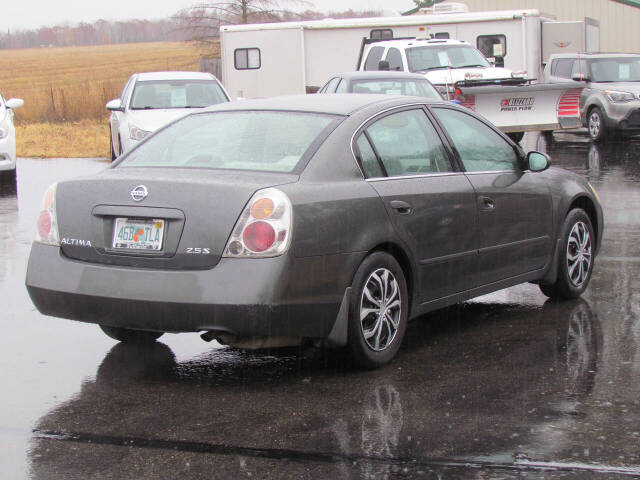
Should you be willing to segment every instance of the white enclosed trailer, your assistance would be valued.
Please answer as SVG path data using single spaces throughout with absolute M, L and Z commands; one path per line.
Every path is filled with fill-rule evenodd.
M 541 78 L 543 64 L 542 49 L 542 25 L 554 21 L 554 17 L 532 9 L 501 11 L 454 13 L 350 19 L 328 19 L 317 21 L 293 22 L 223 26 L 220 30 L 223 83 L 233 97 L 257 97 L 312 92 L 321 86 L 332 76 L 340 72 L 357 70 L 363 38 L 437 37 L 463 40 L 477 47 L 488 57 L 496 56 L 509 69 L 515 71 L 526 70 L 528 78 Z M 597 22 L 588 20 L 589 28 L 570 30 L 566 32 L 589 32 L 590 40 L 568 38 L 556 41 L 570 52 L 584 45 L 584 50 L 598 44 L 592 37 L 598 34 Z

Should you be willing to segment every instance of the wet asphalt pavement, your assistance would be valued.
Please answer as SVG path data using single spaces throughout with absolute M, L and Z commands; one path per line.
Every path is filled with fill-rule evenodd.
M 374 371 L 357 371 L 343 356 L 310 349 L 251 354 L 203 342 L 196 334 L 164 335 L 154 347 L 129 347 L 107 338 L 97 326 L 44 317 L 35 310 L 24 287 L 26 264 L 42 193 L 52 182 L 97 171 L 108 165 L 104 161 L 87 159 L 19 160 L 17 192 L 3 184 L 0 199 L 0 384 L 2 388 L 0 415 L 0 476 L 7 479 L 208 478 L 334 478 L 367 479 L 640 478 L 640 157 L 640 139 L 621 141 L 597 148 L 581 135 L 556 134 L 553 140 L 531 133 L 522 141 L 526 149 L 548 151 L 557 165 L 587 176 L 599 192 L 605 211 L 605 235 L 591 283 L 583 299 L 562 303 L 547 300 L 534 285 L 521 285 L 431 314 L 411 324 L 398 357 L 390 366 Z

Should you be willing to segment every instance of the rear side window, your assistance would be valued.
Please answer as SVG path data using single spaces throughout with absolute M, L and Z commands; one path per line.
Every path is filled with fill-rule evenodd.
M 261 65 L 261 54 L 259 48 L 241 48 L 234 50 L 234 65 L 237 70 L 260 69 Z
M 368 140 L 364 134 L 361 134 L 356 143 L 361 164 L 367 178 L 383 177 L 384 175 L 378 160 Z
M 364 70 L 378 70 L 378 65 L 381 59 L 384 52 L 384 47 L 378 47 L 372 47 L 369 52 L 365 63 Z
M 517 154 L 511 145 L 497 133 L 480 121 L 470 115 L 456 110 L 444 108 L 433 108 L 434 112 L 444 127 L 451 139 L 467 172 L 518 170 L 519 163 Z
M 423 110 L 417 109 L 391 114 L 386 116 L 367 127 L 366 132 L 371 141 L 377 155 L 384 167 L 388 176 L 401 176 L 454 171 L 438 136 Z
M 557 59 L 552 62 L 551 73 L 552 76 L 569 79 L 571 78 L 571 71 L 574 63 L 574 59 Z
M 393 39 L 393 31 L 390 29 L 374 29 L 370 31 L 370 38 L 374 40 L 384 40 Z
M 392 70 L 403 71 L 404 69 L 402 60 L 402 56 L 400 52 L 397 48 L 390 48 L 387 53 L 387 60 L 389 63 L 389 69 Z

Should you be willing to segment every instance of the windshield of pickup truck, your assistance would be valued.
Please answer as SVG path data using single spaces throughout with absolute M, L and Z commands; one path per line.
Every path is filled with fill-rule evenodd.
M 486 68 L 491 67 L 489 63 L 477 49 L 467 45 L 443 45 L 435 46 L 431 45 L 429 46 L 413 47 L 406 50 L 408 64 L 410 72 L 422 72 L 430 70 L 448 68 L 462 68 L 481 67 Z
M 635 57 L 620 57 L 596 59 L 591 60 L 590 65 L 592 82 L 623 82 L 640 81 L 640 56 Z

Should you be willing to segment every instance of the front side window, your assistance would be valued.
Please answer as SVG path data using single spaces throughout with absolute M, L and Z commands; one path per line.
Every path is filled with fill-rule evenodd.
M 367 134 L 388 176 L 400 176 L 430 173 L 449 172 L 453 170 L 444 148 L 438 136 L 423 110 L 417 109 L 390 114 L 375 122 L 366 128 Z
M 635 82 L 640 81 L 640 56 L 635 57 L 626 57 L 606 58 L 594 59 L 590 61 L 591 80 L 595 82 Z
M 571 78 L 575 75 L 589 76 L 589 66 L 586 60 L 573 60 L 572 66 L 571 73 L 569 78 Z
M 261 56 L 259 48 L 242 48 L 234 50 L 234 65 L 237 70 L 256 69 L 260 69 L 261 65 Z
M 370 49 L 365 63 L 364 70 L 378 70 L 378 65 L 381 59 L 384 52 L 384 47 L 378 47 L 373 47 Z
M 390 48 L 387 53 L 387 60 L 389 63 L 389 70 L 403 71 L 404 69 L 402 60 L 402 56 L 400 52 L 397 48 Z
M 434 112 L 450 137 L 458 153 L 466 171 L 470 172 L 499 171 L 514 171 L 519 169 L 519 160 L 515 150 L 506 140 L 493 130 L 477 119 L 470 115 L 460 111 L 446 108 L 433 108 Z
M 309 147 L 334 122 L 341 118 L 333 115 L 290 112 L 264 111 L 234 111 L 230 112 L 214 112 L 187 116 L 162 130 L 130 152 L 117 167 L 184 167 L 222 169 L 251 170 L 270 172 L 292 172 Z
M 477 49 L 486 57 L 505 57 L 507 52 L 506 36 L 502 34 L 496 34 L 494 35 L 481 35 L 477 37 Z
M 184 108 L 195 108 L 204 107 L 228 101 L 220 85 L 214 80 L 164 80 L 160 81 L 144 81 L 136 83 L 129 107 L 134 110 Z
M 478 50 L 468 45 L 441 45 L 437 46 L 433 46 L 413 47 L 406 50 L 408 64 L 410 72 L 422 72 L 436 69 L 457 68 L 484 67 L 490 67 L 489 63 Z

